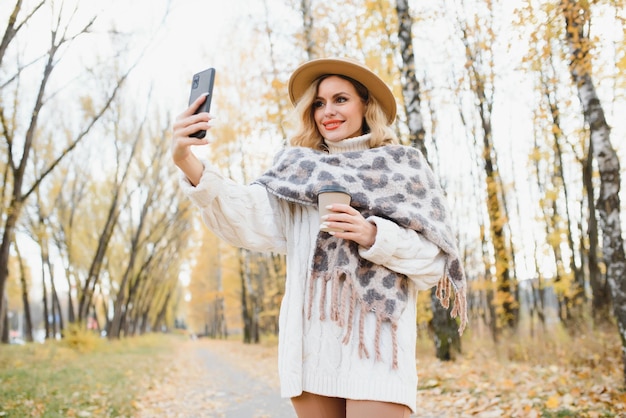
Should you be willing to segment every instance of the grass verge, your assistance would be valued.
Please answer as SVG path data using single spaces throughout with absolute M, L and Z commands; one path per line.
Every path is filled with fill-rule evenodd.
M 36 344 L 0 346 L 0 417 L 131 417 L 134 411 L 133 405 L 138 393 L 146 388 L 151 378 L 160 373 L 159 367 L 165 364 L 177 337 L 157 334 L 111 341 L 93 336 L 76 334 L 62 341 L 49 341 L 44 344 Z

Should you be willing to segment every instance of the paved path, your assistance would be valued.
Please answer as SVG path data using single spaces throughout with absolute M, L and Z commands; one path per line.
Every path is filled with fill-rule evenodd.
M 150 382 L 143 396 L 136 402 L 138 418 L 296 418 L 290 400 L 280 398 L 276 364 L 276 348 L 259 345 L 246 345 L 231 341 L 202 340 L 187 341 L 177 346 L 165 362 L 165 369 L 162 375 Z
M 221 405 L 220 411 L 216 416 L 228 418 L 295 418 L 296 416 L 289 400 L 280 397 L 279 390 L 270 383 L 269 379 L 265 380 L 252 376 L 245 370 L 236 366 L 205 347 L 197 347 L 196 352 L 196 358 L 201 361 L 201 365 L 211 377 L 215 397 Z
M 257 345 L 247 345 L 231 341 L 207 340 L 185 341 L 177 347 L 176 352 L 172 352 L 165 375 L 152 383 L 142 399 L 137 402 L 138 411 L 136 418 L 296 418 L 291 402 L 280 397 L 277 370 L 276 347 Z M 419 414 L 411 416 L 422 418 L 447 418 L 445 414 L 433 413 L 422 406 Z

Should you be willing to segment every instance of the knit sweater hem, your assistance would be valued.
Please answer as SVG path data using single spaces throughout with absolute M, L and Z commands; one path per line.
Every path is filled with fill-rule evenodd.
M 339 377 L 335 375 L 326 375 L 316 374 L 303 376 L 302 390 L 307 392 L 325 396 L 329 396 L 357 400 L 366 400 L 396 403 L 405 405 L 411 409 L 414 414 L 416 410 L 416 401 L 407 404 L 406 399 L 416 399 L 417 390 L 417 386 L 411 387 L 407 384 L 398 382 L 396 379 L 358 379 L 346 377 Z

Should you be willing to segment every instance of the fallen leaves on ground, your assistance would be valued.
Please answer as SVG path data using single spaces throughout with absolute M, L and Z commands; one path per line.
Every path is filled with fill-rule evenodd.
M 626 395 L 623 384 L 623 369 L 619 353 L 619 340 L 612 335 L 607 336 L 603 334 L 600 341 L 570 340 L 562 348 L 544 347 L 538 342 L 534 348 L 528 349 L 520 361 L 512 348 L 520 349 L 513 343 L 504 343 L 499 352 L 478 347 L 473 343 L 468 344 L 469 348 L 453 362 L 442 362 L 426 353 L 418 354 L 418 407 L 428 411 L 443 411 L 442 417 L 521 417 L 525 418 L 542 417 L 626 417 Z
M 172 353 L 171 363 L 158 366 L 164 367 L 162 375 L 147 383 L 144 395 L 134 403 L 137 417 L 185 417 L 218 416 L 220 405 L 211 384 L 210 375 L 203 366 L 198 367 L 198 363 L 193 353 L 193 347 L 189 341 L 176 347 L 176 351 Z
M 165 366 L 162 378 L 150 381 L 143 396 L 135 402 L 138 418 L 167 417 L 187 418 L 192 417 L 224 417 L 219 384 L 213 380 L 209 370 L 196 355 L 198 347 L 204 347 L 219 355 L 221 359 L 247 371 L 253 377 L 262 379 L 279 390 L 276 350 L 276 346 L 250 345 L 235 341 L 202 339 L 186 341 L 177 346 L 176 351 L 172 353 L 171 363 Z
M 418 417 L 454 418 L 459 417 L 499 418 L 504 417 L 626 417 L 626 394 L 623 390 L 623 369 L 618 355 L 613 358 L 600 357 L 600 353 L 581 356 L 582 361 L 569 358 L 564 354 L 549 364 L 544 361 L 504 361 L 489 351 L 469 349 L 452 362 L 442 362 L 428 352 L 418 353 L 418 369 L 419 381 L 417 393 Z M 227 361 L 247 371 L 254 377 L 262 378 L 278 389 L 276 347 L 264 345 L 249 345 L 236 341 L 201 340 L 186 342 L 179 348 L 163 380 L 152 383 L 151 388 L 137 404 L 140 417 L 159 416 L 159 413 L 174 417 L 199 416 L 219 416 L 220 404 L 216 400 L 214 383 L 205 369 L 194 366 L 193 347 L 201 343 Z M 619 346 L 610 351 L 619 354 Z
M 463 358 L 452 363 L 433 360 L 427 362 L 421 361 L 418 365 L 420 380 L 418 387 L 418 407 L 430 411 L 448 411 L 445 416 L 514 417 L 539 417 L 558 413 L 562 416 L 586 416 L 590 417 L 623 416 L 626 412 L 626 403 L 615 376 L 598 376 L 592 381 L 580 377 L 581 373 L 587 375 L 587 371 L 569 370 L 556 366 L 545 367 L 516 364 L 482 363 Z

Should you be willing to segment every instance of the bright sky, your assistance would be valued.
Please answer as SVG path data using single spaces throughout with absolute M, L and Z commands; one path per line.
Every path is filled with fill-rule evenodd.
M 106 8 L 112 16 L 103 16 L 101 23 L 105 25 L 112 20 L 123 29 L 136 31 L 140 34 L 141 44 L 151 41 L 150 47 L 146 55 L 134 73 L 134 82 L 140 82 L 139 79 L 154 83 L 157 97 L 161 97 L 169 102 L 186 104 L 188 92 L 187 88 L 193 73 L 214 65 L 214 58 L 220 47 L 220 40 L 224 33 L 230 33 L 238 13 L 242 13 L 247 0 L 175 0 L 171 2 L 169 16 L 162 22 L 169 0 L 141 0 L 130 2 L 126 0 L 113 0 Z

